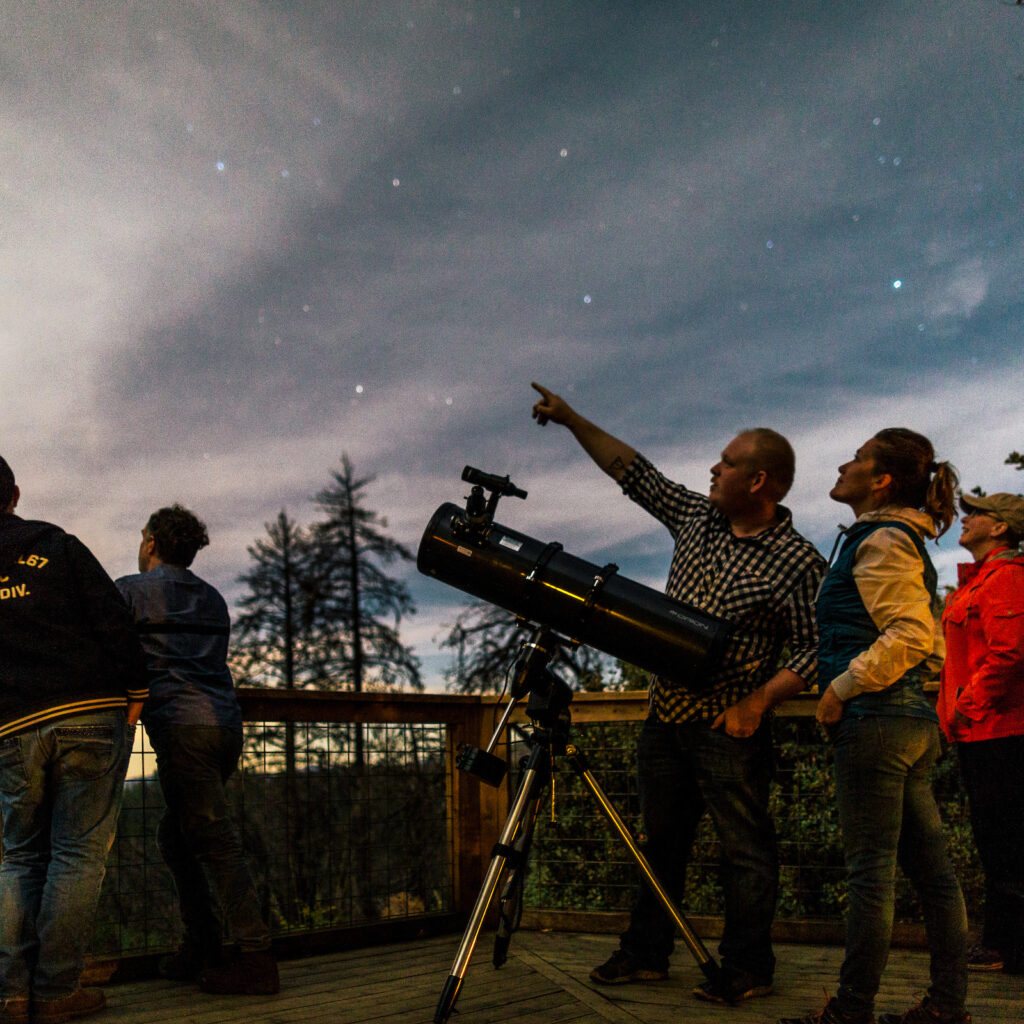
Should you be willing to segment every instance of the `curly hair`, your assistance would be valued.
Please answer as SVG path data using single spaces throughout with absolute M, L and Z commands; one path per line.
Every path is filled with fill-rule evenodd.
M 893 477 L 888 496 L 892 502 L 924 511 L 932 520 L 940 537 L 956 519 L 956 492 L 959 482 L 957 471 L 949 462 L 936 463 L 934 449 L 929 439 L 907 428 L 885 428 L 874 435 L 873 460 L 877 469 Z
M 191 565 L 198 551 L 209 544 L 209 537 L 204 523 L 190 511 L 177 503 L 172 506 L 159 509 L 150 516 L 145 529 L 154 540 L 157 553 L 162 561 L 170 565 L 186 567 Z

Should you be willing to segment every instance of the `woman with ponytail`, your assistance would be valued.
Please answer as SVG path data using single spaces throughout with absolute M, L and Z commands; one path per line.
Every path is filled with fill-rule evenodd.
M 923 908 L 931 956 L 931 983 L 922 1003 L 901 1014 L 881 1014 L 878 1024 L 965 1024 L 967 921 L 963 897 L 948 855 L 929 775 L 940 752 L 938 718 L 922 684 L 937 675 L 944 649 L 933 613 L 937 578 L 924 542 L 942 534 L 955 519 L 956 472 L 949 463 L 937 463 L 930 440 L 906 428 L 887 428 L 873 436 L 842 467 L 829 497 L 850 506 L 858 519 L 841 537 L 842 543 L 818 594 L 820 700 L 816 715 L 834 744 L 834 773 L 849 889 L 846 952 L 836 996 L 820 1011 L 780 1024 L 873 1024 L 875 998 L 888 955 L 894 912 L 894 887 L 897 862 L 915 888 Z

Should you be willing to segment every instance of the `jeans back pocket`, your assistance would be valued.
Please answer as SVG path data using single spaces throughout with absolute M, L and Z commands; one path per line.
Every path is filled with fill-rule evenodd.
M 96 724 L 76 726 L 56 726 L 53 731 L 59 750 L 59 758 L 63 767 L 63 773 L 66 778 L 93 779 L 103 776 L 112 768 L 117 754 L 114 731 L 113 726 Z

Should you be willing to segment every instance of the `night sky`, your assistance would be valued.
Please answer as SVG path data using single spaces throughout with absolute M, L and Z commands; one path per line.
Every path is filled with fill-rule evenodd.
M 798 452 L 797 483 L 788 500 L 798 527 L 825 551 L 849 511 L 826 497 L 838 465 L 881 426 L 902 425 L 926 432 L 972 487 L 1021 491 L 1024 477 L 1002 461 L 1024 443 L 1021 402 L 1024 301 L 1024 10 L 1007 0 L 604 3 L 406 2 L 204 3 L 9 3 L 0 10 L 0 364 L 3 408 L 0 447 L 23 487 L 22 516 L 53 520 L 83 538 L 114 576 L 133 571 L 139 529 L 154 507 L 180 500 L 206 519 L 213 541 L 194 568 L 236 600 L 248 546 L 282 507 L 302 522 L 345 451 L 359 475 L 376 475 L 366 502 L 388 518 L 389 532 L 412 549 L 437 505 L 464 498 L 463 464 L 511 477 L 530 497 L 502 501 L 499 522 L 660 587 L 671 555 L 669 534 L 621 496 L 560 428 L 532 423 L 533 378 L 562 393 L 584 414 L 646 453 L 668 474 L 704 492 L 719 451 L 740 428 L 765 424 L 788 434 Z M 402 627 L 434 681 L 447 661 L 433 643 L 467 597 L 415 573 L 404 567 L 420 611 Z M 958 557 L 955 528 L 934 554 L 946 582 Z

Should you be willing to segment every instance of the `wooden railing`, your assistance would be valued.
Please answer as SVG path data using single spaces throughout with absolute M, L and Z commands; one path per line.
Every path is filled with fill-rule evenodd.
M 337 922 L 328 911 L 311 907 L 301 923 L 278 914 L 275 941 L 279 947 L 334 948 L 388 941 L 398 936 L 461 928 L 472 906 L 509 809 L 510 783 L 493 788 L 453 767 L 457 750 L 464 744 L 485 748 L 505 706 L 493 696 L 320 692 L 243 689 L 239 691 L 248 737 L 291 735 L 306 731 L 321 762 L 308 759 L 290 767 L 292 783 L 285 786 L 281 745 L 252 759 L 238 784 L 236 809 L 251 852 L 266 851 L 271 844 L 260 839 L 271 828 L 281 831 L 283 818 L 293 823 L 294 834 L 286 830 L 277 837 L 278 876 L 293 870 L 283 845 L 309 842 L 309 835 L 299 835 L 307 810 L 281 802 L 299 781 L 319 805 L 336 800 L 340 784 L 325 782 L 325 764 L 347 785 L 362 773 L 371 777 L 387 756 L 353 767 L 351 754 L 331 748 L 330 729 L 365 730 L 368 737 L 390 730 L 425 728 L 441 738 L 432 752 L 433 768 L 444 779 L 432 792 L 441 793 L 443 822 L 438 825 L 445 849 L 446 891 L 432 908 L 408 902 L 407 909 L 390 907 L 382 915 L 366 914 L 356 923 Z M 150 879 L 163 870 L 151 839 L 161 808 L 154 806 L 125 810 L 111 873 L 111 888 L 130 875 L 126 866 L 132 857 L 143 860 Z M 577 693 L 571 705 L 572 720 L 582 733 L 595 723 L 635 724 L 647 716 L 646 692 Z M 177 921 L 171 920 L 140 948 L 121 945 L 119 956 L 152 966 L 157 955 L 169 946 Z M 587 907 L 546 915 L 542 907 L 529 910 L 533 922 L 599 930 L 599 921 L 578 917 Z M 148 892 L 107 892 L 108 911 L 124 921 L 141 899 L 154 908 L 158 901 Z M 776 711 L 781 718 L 806 720 L 814 714 L 815 698 L 809 694 L 788 702 Z M 171 918 L 165 875 L 159 913 Z M 512 723 L 526 724 L 525 701 L 513 711 Z M 128 827 L 129 813 L 146 819 L 145 828 Z M 510 753 L 503 736 L 494 753 L 504 758 Z M 334 832 L 314 841 L 329 849 Z

